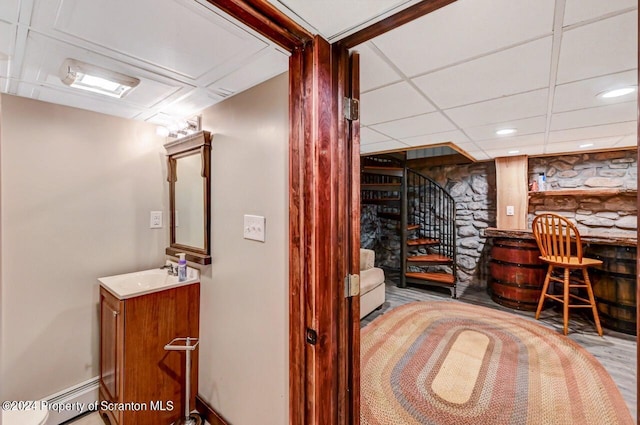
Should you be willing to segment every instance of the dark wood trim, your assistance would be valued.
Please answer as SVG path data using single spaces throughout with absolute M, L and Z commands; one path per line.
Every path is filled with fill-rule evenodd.
M 313 35 L 279 10 L 271 4 L 265 0 L 206 0 L 211 4 L 227 13 L 238 20 L 290 52 L 301 47 L 313 39 Z
M 636 261 L 637 272 L 636 285 L 636 317 L 640 317 L 640 251 L 639 249 Z M 637 156 L 637 161 L 640 161 L 640 92 L 637 91 L 637 97 L 639 108 L 637 112 L 637 147 L 638 151 Z M 640 80 L 640 31 L 636 35 L 638 43 L 637 45 L 638 53 L 637 58 L 638 64 L 637 73 Z M 640 321 L 637 321 L 637 325 L 636 333 L 637 337 L 636 342 L 636 349 L 640 340 Z M 640 351 L 637 350 L 636 369 L 637 371 L 640 367 Z M 637 237 L 640 237 L 640 219 L 637 223 Z M 640 379 L 637 379 L 637 394 L 640 394 Z M 636 412 L 640 411 L 640 399 L 637 400 Z M 640 205 L 640 191 L 637 195 L 636 205 Z M 637 424 L 640 425 L 640 415 L 637 415 Z M 637 176 L 637 182 L 640 186 L 640 175 Z M 640 24 L 640 14 L 637 14 L 638 23 Z
M 345 48 L 349 49 L 365 42 L 405 24 L 452 3 L 457 0 L 424 0 L 370 26 L 356 32 L 344 38 L 340 42 Z
M 196 409 L 210 425 L 229 425 L 227 421 L 212 407 L 198 394 L 196 397 Z
M 416 159 L 411 159 L 407 160 L 407 167 L 414 169 L 428 168 L 436 166 L 451 165 L 468 164 L 474 162 L 462 154 L 452 154 L 450 155 L 446 155 L 434 157 L 428 157 Z

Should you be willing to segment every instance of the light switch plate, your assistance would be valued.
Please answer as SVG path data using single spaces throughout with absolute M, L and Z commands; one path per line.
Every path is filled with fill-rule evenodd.
M 265 240 L 265 217 L 252 215 L 244 215 L 244 223 L 243 227 L 244 231 L 244 239 L 254 240 L 262 242 L 266 241 Z
M 506 206 L 506 215 L 509 216 L 514 216 L 514 206 L 508 205 L 510 206 Z
M 155 228 L 162 228 L 163 224 L 162 211 L 151 211 L 150 214 L 150 228 L 154 229 Z

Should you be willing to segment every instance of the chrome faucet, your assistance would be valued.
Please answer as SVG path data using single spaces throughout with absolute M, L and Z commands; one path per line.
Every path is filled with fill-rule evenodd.
M 168 274 L 172 276 L 177 276 L 178 274 L 177 266 L 175 267 L 170 264 L 167 264 L 159 268 L 162 269 L 166 269 L 168 270 Z

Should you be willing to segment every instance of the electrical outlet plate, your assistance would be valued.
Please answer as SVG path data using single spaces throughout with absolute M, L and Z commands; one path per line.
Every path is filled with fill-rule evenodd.
M 515 212 L 514 210 L 514 206 L 508 205 L 510 206 L 506 206 L 506 215 L 509 216 L 514 216 Z
M 150 214 L 150 228 L 153 229 L 158 228 L 162 228 L 163 226 L 162 211 L 151 211 Z
M 262 242 L 266 241 L 265 240 L 265 217 L 252 215 L 244 215 L 244 223 L 243 227 L 244 231 L 244 239 L 254 240 Z

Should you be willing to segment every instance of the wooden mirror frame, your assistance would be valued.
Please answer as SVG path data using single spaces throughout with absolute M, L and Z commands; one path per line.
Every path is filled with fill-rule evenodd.
M 200 131 L 170 142 L 164 145 L 167 152 L 167 179 L 169 183 L 170 205 L 170 246 L 166 248 L 166 254 L 176 257 L 178 253 L 186 253 L 186 260 L 203 265 L 211 264 L 210 248 L 211 208 L 210 201 L 211 185 L 210 164 L 212 136 L 209 131 Z M 204 179 L 203 189 L 204 212 L 204 248 L 194 247 L 176 243 L 175 208 L 175 185 L 177 178 L 176 162 L 178 158 L 193 154 L 201 156 L 202 167 L 201 175 Z

